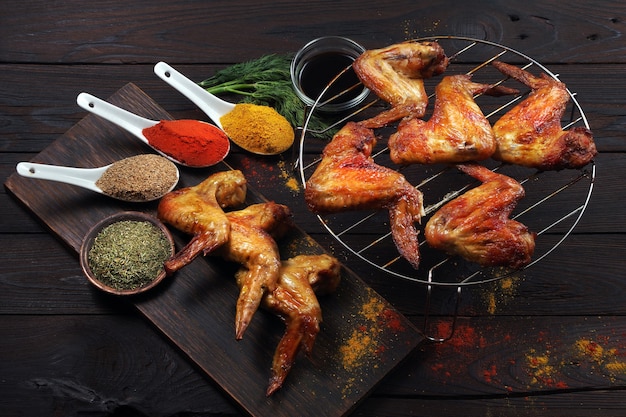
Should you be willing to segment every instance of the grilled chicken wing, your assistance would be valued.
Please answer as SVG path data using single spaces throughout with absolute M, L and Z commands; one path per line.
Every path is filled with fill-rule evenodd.
M 220 255 L 225 259 L 241 264 L 245 270 L 239 275 L 240 293 L 237 302 L 235 324 L 236 338 L 241 339 L 260 303 L 262 298 L 267 291 L 273 291 L 279 278 L 280 262 L 279 252 L 275 239 L 285 234 L 288 229 L 292 227 L 291 212 L 287 206 L 270 202 L 251 205 L 239 211 L 228 212 L 226 215 L 231 227 L 230 238 L 213 253 Z
M 480 186 L 470 190 L 446 204 L 429 219 L 425 228 L 425 239 L 431 247 L 443 250 L 450 254 L 455 254 L 484 266 L 505 266 L 516 269 L 521 268 L 529 263 L 535 246 L 535 233 L 529 232 L 526 226 L 508 217 L 525 193 L 523 187 L 513 179 L 476 164 L 457 165 L 460 170 L 482 182 Z
M 274 290 L 266 293 L 262 301 L 262 306 L 276 314 L 283 320 L 286 326 L 285 332 L 276 349 L 272 364 L 272 373 L 267 390 L 268 397 L 281 387 L 293 365 L 300 348 L 309 357 L 322 322 L 322 312 L 316 295 L 322 295 L 334 291 L 339 284 L 341 267 L 337 259 L 325 254 L 321 255 L 300 255 L 282 262 L 278 281 Z M 238 284 L 242 286 L 245 281 L 246 273 L 245 269 L 236 275 Z
M 364 209 L 387 209 L 389 213 L 393 240 L 401 255 L 410 262 L 413 267 L 417 268 L 419 264 L 419 246 L 415 222 L 419 222 L 423 214 L 422 193 L 409 183 L 403 175 L 389 168 L 376 164 L 371 157 L 372 149 L 375 145 L 376 139 L 372 130 L 354 122 L 348 122 L 334 137 L 323 151 L 322 159 L 314 172 L 306 183 L 305 199 L 310 210 L 318 214 Z
M 397 132 L 391 135 L 389 141 L 390 155 L 393 162 L 400 164 L 420 163 L 424 164 L 435 163 L 453 163 L 482 160 L 490 157 L 496 149 L 496 141 L 490 124 L 474 100 L 474 95 L 480 93 L 495 94 L 516 93 L 518 90 L 504 90 L 498 87 L 472 82 L 469 75 L 445 76 L 436 88 L 436 98 L 432 116 L 427 122 L 417 118 L 409 118 L 400 122 Z
M 191 241 L 180 251 L 165 263 L 167 272 L 176 271 L 193 260 L 201 252 L 222 255 L 225 259 L 242 264 L 246 270 L 237 304 L 236 319 L 236 338 L 241 339 L 266 290 L 274 289 L 279 274 L 280 258 L 277 246 L 274 238 L 281 236 L 292 226 L 290 210 L 285 206 L 270 202 L 252 205 L 241 210 L 225 213 L 222 208 L 235 206 L 244 202 L 246 191 L 246 179 L 240 171 L 224 171 L 211 176 L 198 185 L 171 192 L 164 196 L 158 207 L 158 214 L 160 219 L 182 231 L 193 235 Z
M 198 185 L 173 191 L 165 195 L 158 204 L 158 217 L 163 221 L 186 233 L 193 235 L 189 243 L 165 263 L 165 268 L 168 273 L 172 273 L 191 262 L 201 252 L 207 254 L 223 244 L 229 239 L 230 231 L 230 225 L 222 209 L 228 207 L 233 207 L 243 203 L 246 195 L 247 183 L 245 178 L 241 171 L 234 170 L 216 173 L 212 175 Z
M 370 119 L 361 122 L 365 127 L 378 128 L 407 116 L 423 117 L 428 101 L 423 82 L 423 79 L 442 73 L 447 68 L 448 60 L 444 51 L 437 42 L 413 42 L 409 41 L 389 46 L 384 48 L 366 51 L 354 61 L 353 68 L 362 83 L 379 97 L 390 104 L 391 108 Z
M 570 97 L 565 84 L 542 73 L 539 78 L 515 66 L 497 61 L 492 64 L 504 74 L 514 78 L 532 89 L 531 94 L 522 102 L 509 111 L 496 122 L 493 127 L 497 142 L 497 148 L 493 158 L 509 163 L 545 170 L 558 170 L 568 168 L 580 168 L 589 163 L 597 153 L 592 133 L 584 127 L 576 127 L 568 131 L 562 130 L 561 119 Z

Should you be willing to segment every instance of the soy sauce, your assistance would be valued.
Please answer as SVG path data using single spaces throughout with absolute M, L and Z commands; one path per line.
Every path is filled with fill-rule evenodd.
M 303 92 L 310 98 L 316 100 L 329 83 L 340 73 L 345 69 L 350 66 L 349 70 L 342 74 L 338 79 L 334 81 L 330 87 L 325 93 L 321 101 L 324 101 L 359 83 L 360 82 L 358 78 L 351 67 L 351 65 L 354 59 L 347 55 L 340 54 L 333 52 L 319 54 L 308 61 L 302 68 L 299 79 L 300 86 Z M 362 85 L 352 90 L 343 94 L 336 99 L 330 102 L 334 104 L 347 102 L 357 97 L 363 90 Z

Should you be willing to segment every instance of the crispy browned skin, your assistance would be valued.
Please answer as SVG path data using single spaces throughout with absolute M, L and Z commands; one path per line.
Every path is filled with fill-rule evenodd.
M 310 357 L 322 320 L 322 312 L 316 295 L 323 295 L 334 291 L 339 284 L 341 267 L 337 259 L 326 254 L 320 255 L 299 255 L 282 262 L 279 278 L 274 290 L 266 293 L 262 301 L 262 306 L 276 314 L 282 319 L 286 326 L 285 332 L 276 349 L 272 364 L 272 372 L 267 390 L 267 396 L 271 395 L 282 386 L 295 361 L 298 352 L 302 349 L 306 355 Z M 237 273 L 237 282 L 241 285 L 245 280 L 246 270 Z
M 493 172 L 487 168 L 476 164 L 457 165 L 460 170 L 482 182 L 481 185 L 468 191 L 446 204 L 428 220 L 425 230 L 426 240 L 431 247 L 443 250 L 450 254 L 457 255 L 483 266 L 503 266 L 518 269 L 528 264 L 534 251 L 536 234 L 528 231 L 526 226 L 508 217 L 525 193 L 523 187 L 516 181 L 510 177 Z
M 250 205 L 241 210 L 226 213 L 231 226 L 230 238 L 214 252 L 227 260 L 236 262 L 242 265 L 244 272 L 239 276 L 240 286 L 240 292 L 237 302 L 235 324 L 235 334 L 237 339 L 241 339 L 260 303 L 262 298 L 266 292 L 274 290 L 279 277 L 280 261 L 280 254 L 275 240 L 285 234 L 293 225 L 291 217 L 291 212 L 287 206 L 271 202 Z
M 465 75 L 445 76 L 436 88 L 436 98 L 432 117 L 427 121 L 415 118 L 404 119 L 399 125 L 397 132 L 391 135 L 389 141 L 390 155 L 393 162 L 400 164 L 420 163 L 424 164 L 437 163 L 453 163 L 482 160 L 490 157 L 496 149 L 496 141 L 490 124 L 474 100 L 474 94 L 490 92 L 493 88 L 489 85 L 472 82 L 470 76 Z
M 376 164 L 370 156 L 376 140 L 372 130 L 354 122 L 348 122 L 333 138 L 323 151 L 322 159 L 314 172 L 306 183 L 305 199 L 311 211 L 320 214 L 365 209 L 385 209 L 389 211 L 392 235 L 395 244 L 402 256 L 410 262 L 413 267 L 417 268 L 419 264 L 419 246 L 415 222 L 419 222 L 423 214 L 422 193 L 409 183 L 403 175 L 394 170 Z
M 364 85 L 379 97 L 390 104 L 391 108 L 370 119 L 361 122 L 365 127 L 378 128 L 407 116 L 423 117 L 428 101 L 428 96 L 425 91 L 423 79 L 442 73 L 447 68 L 448 60 L 444 51 L 437 42 L 418 42 L 408 41 L 379 49 L 367 50 L 352 63 L 355 72 Z
M 568 168 L 580 168 L 589 163 L 597 153 L 592 133 L 584 127 L 576 127 L 568 131 L 562 130 L 561 119 L 570 97 L 564 84 L 544 74 L 537 78 L 522 68 L 497 61 L 492 64 L 504 74 L 514 78 L 532 89 L 530 95 L 500 118 L 493 127 L 497 142 L 497 148 L 493 157 L 504 162 L 545 170 L 558 170 Z
M 286 329 L 273 357 L 272 374 L 267 391 L 268 396 L 280 388 L 292 367 L 300 349 L 310 356 L 322 319 L 321 309 L 315 294 L 325 294 L 335 290 L 340 280 L 340 263 L 329 255 L 300 255 L 281 263 L 276 239 L 284 235 L 293 225 L 289 207 L 271 202 L 250 205 L 242 210 L 224 213 L 221 208 L 243 203 L 246 189 L 245 179 L 239 170 L 215 174 L 196 186 L 169 193 L 159 206 L 159 217 L 181 230 L 194 235 L 191 242 L 171 261 L 172 272 L 190 262 L 202 251 L 215 254 L 242 265 L 235 278 L 240 289 L 235 320 L 236 339 L 241 339 L 259 305 L 263 302 L 265 307 L 278 315 L 286 323 Z
M 166 270 L 170 273 L 179 269 L 193 260 L 201 252 L 221 255 L 227 260 L 240 263 L 246 270 L 245 276 L 241 278 L 241 289 L 237 303 L 235 326 L 236 339 L 241 339 L 265 292 L 274 289 L 279 276 L 280 258 L 275 239 L 283 234 L 292 226 L 291 213 L 288 207 L 271 202 L 252 205 L 238 211 L 224 213 L 223 208 L 238 205 L 244 202 L 246 191 L 246 181 L 241 171 L 226 171 L 214 174 L 198 185 L 171 192 L 164 196 L 158 207 L 158 214 L 160 219 L 182 231 L 193 235 L 191 241 L 178 253 L 166 262 Z
M 243 203 L 246 195 L 247 182 L 241 171 L 233 170 L 216 173 L 212 175 L 198 185 L 173 191 L 165 195 L 158 204 L 158 216 L 161 220 L 186 233 L 193 235 L 189 243 L 165 263 L 165 268 L 168 273 L 172 273 L 191 262 L 200 252 L 209 253 L 226 242 L 230 234 L 230 225 L 222 209 L 226 207 L 233 207 Z

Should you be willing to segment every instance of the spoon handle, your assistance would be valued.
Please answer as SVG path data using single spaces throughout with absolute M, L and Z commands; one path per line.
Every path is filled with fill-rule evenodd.
M 198 106 L 218 127 L 222 128 L 220 118 L 231 111 L 235 105 L 225 101 L 208 92 L 200 86 L 164 62 L 160 62 L 155 65 L 154 70 L 155 74 Z
M 144 128 L 151 127 L 159 122 L 152 120 L 137 115 L 87 93 L 80 93 L 77 98 L 77 104 L 84 109 L 93 113 L 115 124 L 131 133 L 146 143 L 149 143 L 142 132 Z
M 22 176 L 30 178 L 55 181 L 77 186 L 97 192 L 102 193 L 101 189 L 94 184 L 99 179 L 106 168 L 78 168 L 26 162 L 19 162 L 16 167 L 17 172 Z

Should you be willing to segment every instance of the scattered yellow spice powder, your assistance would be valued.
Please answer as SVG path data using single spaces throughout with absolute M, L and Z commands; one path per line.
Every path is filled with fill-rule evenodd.
M 299 192 L 301 189 L 300 183 L 290 172 L 285 161 L 279 161 L 278 165 L 281 171 L 280 173 L 280 177 L 285 180 L 285 185 L 294 192 Z
M 603 362 L 604 358 L 604 348 L 599 344 L 593 341 L 586 339 L 581 339 L 576 341 L 576 346 L 580 354 L 584 355 L 590 358 L 595 362 L 599 364 Z
M 359 366 L 360 360 L 371 352 L 372 336 L 366 332 L 363 332 L 355 329 L 352 333 L 352 335 L 340 349 L 342 357 L 342 361 L 344 369 L 351 370 Z
M 361 308 L 359 316 L 365 319 L 365 322 L 357 325 L 350 336 L 340 348 L 340 352 L 344 369 L 351 370 L 362 366 L 364 360 L 372 357 L 378 353 L 379 347 L 379 335 L 383 330 L 380 326 L 380 317 L 383 312 L 385 307 L 381 300 L 372 296 L 365 302 Z
M 531 384 L 538 384 L 548 386 L 554 386 L 565 385 L 562 383 L 555 382 L 555 377 L 558 373 L 548 352 L 541 354 L 540 354 L 533 349 L 526 355 L 526 363 L 529 369 L 529 373 L 531 378 Z
M 609 373 L 609 377 L 614 378 L 617 374 L 626 374 L 626 362 L 618 360 L 619 350 L 616 348 L 603 347 L 600 343 L 589 339 L 581 338 L 575 342 L 575 346 L 578 352 L 578 354 L 588 359 L 596 365 L 600 367 L 604 370 Z
M 482 295 L 486 305 L 488 313 L 495 314 L 497 307 L 501 305 L 504 305 L 515 297 L 519 280 L 519 276 L 509 276 L 498 280 L 493 283 L 490 289 L 489 289 Z
M 620 361 L 613 361 L 606 363 L 605 366 L 611 373 L 616 374 L 626 374 L 626 362 Z

